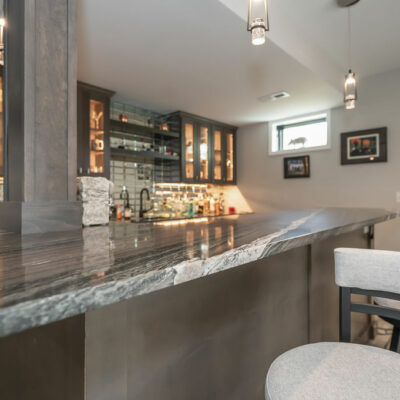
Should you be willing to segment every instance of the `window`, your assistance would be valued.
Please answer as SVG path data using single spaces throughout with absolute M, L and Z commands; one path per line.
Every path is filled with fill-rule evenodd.
M 303 149 L 323 149 L 329 147 L 329 137 L 328 132 L 329 118 L 328 113 L 320 114 L 272 123 L 272 128 L 270 131 L 270 154 L 282 153 L 299 152 L 303 151 Z

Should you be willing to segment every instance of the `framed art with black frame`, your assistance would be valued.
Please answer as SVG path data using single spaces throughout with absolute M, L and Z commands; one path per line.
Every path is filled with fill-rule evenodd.
M 386 162 L 387 160 L 387 128 L 385 127 L 344 133 L 341 134 L 341 164 L 344 165 L 365 163 Z
M 305 156 L 288 157 L 284 158 L 284 179 L 299 178 L 306 178 L 310 177 L 310 157 L 307 155 Z

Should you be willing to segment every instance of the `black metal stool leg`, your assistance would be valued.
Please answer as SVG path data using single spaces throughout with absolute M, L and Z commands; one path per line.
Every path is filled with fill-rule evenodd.
M 396 326 L 394 326 L 392 336 L 390 348 L 390 350 L 396 352 L 400 352 L 399 346 L 400 332 L 400 328 Z

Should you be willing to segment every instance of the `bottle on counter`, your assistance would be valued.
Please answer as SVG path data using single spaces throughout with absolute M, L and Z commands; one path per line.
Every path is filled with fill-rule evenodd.
M 209 207 L 209 211 L 211 215 L 214 215 L 215 213 L 215 200 L 213 196 L 211 196 L 209 204 L 210 204 Z
M 118 204 L 117 206 L 116 213 L 116 217 L 118 221 L 121 221 L 122 219 L 122 208 L 121 204 Z
M 222 191 L 219 196 L 219 203 L 220 211 L 220 215 L 225 215 L 225 203 L 224 194 Z
M 130 220 L 132 215 L 132 212 L 128 201 L 126 205 L 124 208 L 124 217 L 126 220 Z
M 197 215 L 198 213 L 198 206 L 197 197 L 195 197 L 192 199 L 193 209 L 193 216 Z
M 127 188 L 125 185 L 121 187 L 123 188 L 122 189 L 120 194 L 120 198 L 123 202 L 123 205 L 124 209 L 128 207 L 129 203 L 129 191 L 128 193 Z
M 200 215 L 204 215 L 204 199 L 202 194 L 200 194 L 198 204 L 198 214 Z
M 189 213 L 188 211 L 189 217 L 191 217 L 193 216 L 193 204 L 191 200 L 189 202 Z
M 210 213 L 209 208 L 210 210 L 209 194 L 207 193 L 205 194 L 204 203 L 203 214 L 206 215 L 208 215 Z
M 215 195 L 215 215 L 218 216 L 220 215 L 220 198 Z

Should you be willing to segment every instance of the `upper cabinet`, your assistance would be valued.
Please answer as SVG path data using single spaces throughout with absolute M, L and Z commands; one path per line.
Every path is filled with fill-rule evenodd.
M 196 183 L 236 184 L 235 142 L 236 128 L 200 117 L 185 113 L 180 112 L 172 114 L 172 118 L 179 118 L 181 126 L 181 143 L 182 147 L 181 168 L 181 177 L 183 182 Z
M 78 82 L 78 129 L 77 146 L 78 176 L 102 176 L 108 178 L 110 177 L 110 146 L 109 142 L 110 112 L 110 99 L 114 92 L 80 82 Z

